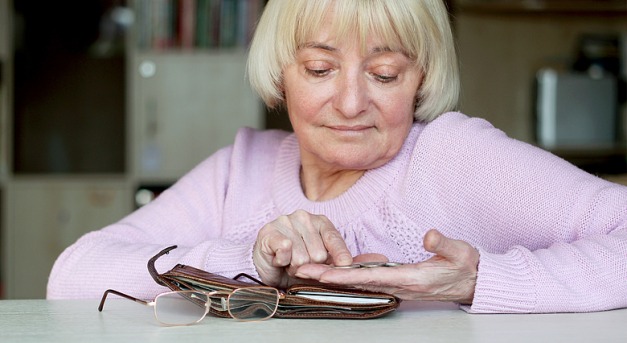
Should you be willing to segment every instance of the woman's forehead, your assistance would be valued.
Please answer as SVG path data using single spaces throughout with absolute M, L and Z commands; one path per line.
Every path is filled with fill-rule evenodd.
M 333 36 L 319 35 L 304 43 L 299 45 L 297 50 L 306 49 L 317 49 L 333 53 L 345 53 L 350 50 L 358 49 L 362 56 L 367 56 L 390 52 L 401 53 L 409 57 L 409 55 L 405 49 L 398 44 L 390 45 L 388 41 L 381 39 L 376 36 L 370 36 L 365 41 L 355 37 L 344 37 L 337 39 Z
M 298 48 L 317 47 L 325 46 L 330 48 L 339 49 L 358 45 L 363 53 L 371 53 L 387 51 L 406 51 L 394 29 L 388 24 L 377 25 L 375 21 L 368 23 L 357 20 L 350 22 L 338 19 L 334 11 L 328 11 L 322 20 L 316 24 L 308 25 L 309 30 L 302 35 L 297 43 Z

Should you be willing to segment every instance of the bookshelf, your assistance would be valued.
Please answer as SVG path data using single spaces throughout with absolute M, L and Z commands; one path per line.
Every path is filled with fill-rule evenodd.
M 84 52 L 87 57 L 59 68 L 44 68 L 41 72 L 59 72 L 46 80 L 52 87 L 48 90 L 37 89 L 40 95 L 27 94 L 17 101 L 12 91 L 17 88 L 14 83 L 0 82 L 0 298 L 43 298 L 50 268 L 61 251 L 83 234 L 119 220 L 138 206 L 134 201 L 140 188 L 158 193 L 218 149 L 232 143 L 236 130 L 242 126 L 264 128 L 264 107 L 250 88 L 245 77 L 246 52 L 252 30 L 265 0 L 127 0 L 96 17 L 88 6 L 94 6 L 95 2 L 46 2 L 34 5 L 26 2 L 0 0 L 0 59 L 3 63 L 3 82 L 14 68 L 4 58 L 20 55 L 7 44 L 14 33 L 8 28 L 12 16 L 25 17 L 19 10 L 32 10 L 36 17 L 27 17 L 23 24 L 30 28 L 48 20 L 63 23 L 86 23 L 87 27 L 51 25 L 72 36 L 68 42 L 95 35 L 84 33 L 102 24 L 103 16 L 118 17 L 117 29 L 127 24 L 121 38 L 92 42 Z M 80 7 L 81 21 L 62 18 L 68 6 Z M 47 41 L 43 41 L 32 56 L 40 56 Z M 20 112 L 24 103 L 29 105 L 28 112 Z M 21 85 L 44 83 L 19 81 Z M 35 70 L 29 66 L 19 71 Z M 64 57 L 54 61 L 68 61 Z
M 265 4 L 265 0 L 134 0 L 134 11 L 136 15 L 135 45 L 138 50 L 159 51 L 178 49 L 187 50 L 236 48 L 246 48 L 251 40 L 255 25 Z
M 127 55 L 130 92 L 131 133 L 132 149 L 130 153 L 132 178 L 139 189 L 146 184 L 164 186 L 173 182 L 219 148 L 231 144 L 237 129 L 243 126 L 262 128 L 264 124 L 264 109 L 260 101 L 250 88 L 245 77 L 246 53 L 253 30 L 264 4 L 265 0 L 136 0 L 131 2 L 135 17 L 135 26 L 131 36 Z

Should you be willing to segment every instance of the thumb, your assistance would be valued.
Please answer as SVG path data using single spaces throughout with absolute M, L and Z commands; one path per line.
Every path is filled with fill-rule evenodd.
M 438 230 L 432 229 L 426 233 L 424 238 L 423 243 L 425 250 L 448 259 L 454 259 L 458 257 L 459 250 L 457 246 L 455 241 L 442 235 Z

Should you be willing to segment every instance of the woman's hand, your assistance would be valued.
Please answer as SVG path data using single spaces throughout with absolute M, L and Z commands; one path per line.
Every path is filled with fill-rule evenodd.
M 310 264 L 300 267 L 295 275 L 300 278 L 317 280 L 324 283 L 328 283 L 353 286 L 361 289 L 392 294 L 402 299 L 409 300 L 420 300 L 451 301 L 466 304 L 472 304 L 476 282 L 479 258 L 479 252 L 467 243 L 463 241 L 450 239 L 435 230 L 430 230 L 424 237 L 424 246 L 426 250 L 435 254 L 432 258 L 416 264 L 393 267 L 366 268 L 352 269 L 335 269 L 331 266 L 319 264 Z M 355 256 L 355 261 L 364 259 Z
M 321 264 L 348 265 L 352 263 L 352 257 L 346 246 L 344 241 L 340 234 L 331 222 L 324 216 L 311 214 L 304 211 L 297 211 L 289 215 L 279 217 L 271 223 L 267 224 L 259 231 L 253 252 L 253 261 L 263 282 L 273 286 L 284 287 L 288 286 L 294 277 L 296 270 L 301 266 L 307 264 Z

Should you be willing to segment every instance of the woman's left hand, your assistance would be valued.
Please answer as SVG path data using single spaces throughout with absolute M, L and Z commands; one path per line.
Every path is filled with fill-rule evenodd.
M 406 300 L 421 300 L 450 301 L 465 304 L 471 304 L 474 296 L 479 259 L 479 252 L 465 241 L 449 239 L 436 230 L 431 230 L 424 236 L 424 246 L 426 250 L 436 255 L 423 262 L 393 267 L 343 269 L 321 264 L 309 264 L 301 266 L 296 272 L 296 276 L 305 279 L 313 279 L 325 283 L 352 286 L 360 289 L 391 294 Z M 354 262 L 364 262 L 363 256 L 355 256 Z

